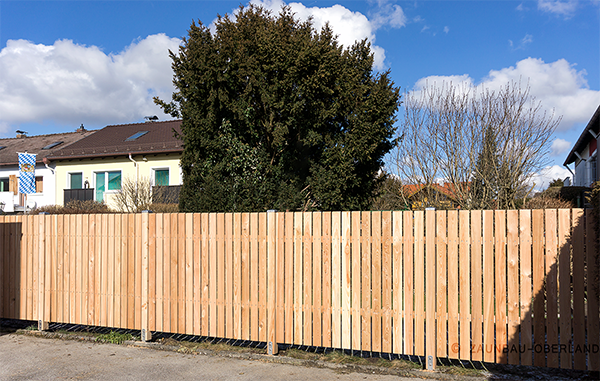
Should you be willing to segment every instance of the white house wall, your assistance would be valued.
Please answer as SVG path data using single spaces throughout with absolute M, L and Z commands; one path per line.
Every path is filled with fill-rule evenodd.
M 46 168 L 43 164 L 37 163 L 35 169 L 35 177 L 43 177 L 43 192 L 29 195 L 27 197 L 27 202 L 32 206 L 36 206 L 38 207 L 56 204 L 56 178 L 54 173 L 50 169 Z M 3 167 L 0 171 L 0 178 L 8 178 L 13 175 L 19 178 L 19 170 L 17 165 L 13 166 Z M 15 194 L 14 199 L 15 205 L 20 205 L 19 196 Z M 2 200 L 9 199 L 8 195 L 2 195 Z M 13 193 L 11 192 L 0 192 L 3 193 Z
M 88 181 L 90 188 L 96 188 L 95 179 L 95 173 L 100 172 L 121 171 L 121 177 L 122 181 L 126 178 L 138 179 L 147 178 L 152 179 L 154 169 L 169 169 L 169 185 L 182 185 L 182 176 L 179 164 L 180 160 L 180 154 L 163 154 L 161 155 L 137 155 L 131 156 L 136 163 L 132 162 L 127 156 L 104 158 L 64 160 L 56 163 L 56 204 L 60 205 L 64 205 L 64 189 L 70 189 L 70 179 L 69 175 L 72 173 L 82 173 L 83 178 L 83 182 Z M 106 203 L 111 207 L 110 202 L 111 194 L 117 193 L 114 191 L 105 191 Z

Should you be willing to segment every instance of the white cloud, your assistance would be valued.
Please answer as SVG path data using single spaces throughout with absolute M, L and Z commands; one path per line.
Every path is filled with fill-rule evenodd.
M 572 143 L 563 139 L 557 138 L 552 143 L 550 155 L 553 156 L 560 156 L 567 152 L 571 149 L 572 145 Z
M 533 185 L 535 190 L 539 191 L 543 190 L 547 188 L 550 182 L 556 179 L 560 179 L 564 180 L 568 177 L 572 177 L 571 173 L 565 168 L 558 165 L 555 165 L 546 167 L 536 174 L 530 179 L 530 185 Z
M 448 34 L 450 29 L 449 28 L 448 26 L 445 26 L 443 30 L 444 32 L 444 33 Z
M 156 34 L 134 42 L 118 54 L 106 54 L 95 46 L 78 45 L 69 40 L 59 40 L 50 46 L 34 43 L 24 40 L 9 40 L 0 53 L 0 114 L 0 127 L 4 125 L 52 120 L 57 123 L 76 125 L 82 123 L 99 124 L 129 122 L 141 119 L 145 115 L 162 113 L 151 99 L 156 95 L 168 100 L 173 91 L 171 61 L 167 50 L 177 51 L 180 39 L 170 38 L 163 34 Z
M 378 11 L 370 20 L 363 14 L 359 12 L 353 12 L 346 8 L 337 4 L 330 7 L 307 7 L 301 3 L 293 2 L 287 4 L 300 20 L 306 20 L 312 16 L 314 27 L 319 31 L 327 22 L 338 37 L 338 41 L 346 47 L 366 38 L 370 42 L 374 57 L 374 67 L 379 70 L 384 69 L 385 51 L 382 47 L 375 45 L 375 31 L 384 26 L 399 28 L 406 24 L 406 19 L 402 7 L 384 2 L 380 2 Z M 281 0 L 251 0 L 252 4 L 260 5 L 276 14 L 285 3 Z M 238 13 L 235 9 L 233 13 Z
M 559 0 L 538 0 L 538 9 L 547 12 L 566 17 L 571 17 L 575 11 L 578 5 L 578 0 L 569 0 L 565 1 Z
M 585 70 L 577 71 L 574 65 L 563 59 L 548 63 L 536 58 L 528 58 L 520 61 L 514 66 L 497 70 L 490 70 L 489 75 L 476 85 L 496 91 L 510 82 L 520 83 L 523 87 L 529 84 L 530 88 L 530 95 L 541 101 L 543 107 L 547 110 L 554 111 L 555 115 L 562 116 L 562 121 L 558 127 L 558 131 L 566 131 L 577 124 L 587 122 L 600 103 L 600 91 L 590 90 L 585 77 Z M 475 86 L 475 81 L 467 75 L 460 76 L 431 76 L 420 79 L 415 85 L 414 90 L 419 90 L 427 83 L 431 84 L 436 83 L 440 86 L 444 83 L 463 84 Z

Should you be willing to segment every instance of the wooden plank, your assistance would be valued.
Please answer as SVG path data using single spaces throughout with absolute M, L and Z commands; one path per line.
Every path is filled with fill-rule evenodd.
M 587 271 L 586 276 L 587 282 L 586 286 L 587 298 L 587 327 L 588 347 L 592 349 L 588 353 L 588 370 L 593 371 L 598 371 L 600 367 L 600 354 L 593 348 L 600 348 L 600 316 L 599 305 L 600 285 L 598 281 L 599 269 L 600 264 L 597 244 L 600 237 L 596 236 L 594 217 L 590 209 L 586 209 L 586 255 Z
M 332 240 L 331 249 L 331 261 L 332 265 L 331 276 L 332 304 L 332 325 L 331 329 L 332 345 L 333 348 L 342 348 L 342 327 L 341 323 L 342 313 L 342 247 L 341 236 L 342 232 L 341 219 L 342 215 L 341 212 L 332 212 L 332 221 L 331 236 Z
M 26 315 L 27 315 L 26 307 L 27 301 L 26 293 L 27 263 L 27 254 L 25 253 L 26 247 L 26 236 L 27 230 L 26 223 L 21 222 L 20 227 L 22 236 L 18 241 L 18 250 L 17 263 L 16 269 L 18 269 L 19 283 L 14 286 L 18 288 L 16 294 L 16 301 L 17 315 L 19 319 L 27 319 Z M 50 304 L 46 307 L 50 309 Z M 51 278 L 47 281 L 51 282 Z M 26 219 L 22 219 L 24 222 Z M 53 234 L 49 235 L 53 237 Z
M 294 282 L 294 238 L 294 214 L 291 212 L 285 212 L 285 276 L 286 282 L 284 282 L 285 292 L 285 343 L 289 344 L 293 343 L 294 337 Z M 254 260 L 255 256 L 252 256 L 251 264 L 252 270 L 251 278 L 254 280 L 258 277 L 254 274 L 254 269 L 256 265 Z M 255 305 L 253 302 L 252 315 L 255 316 Z M 252 288 L 256 285 L 255 281 L 252 282 Z
M 403 254 L 404 272 L 404 339 L 404 354 L 409 355 L 415 354 L 414 347 L 414 274 L 414 259 L 413 255 L 414 251 L 413 212 L 405 211 L 403 215 L 404 230 L 403 243 L 404 250 Z
M 415 293 L 414 297 L 415 317 L 415 336 L 414 340 L 415 344 L 415 354 L 419 356 L 424 356 L 425 354 L 425 293 L 422 291 L 425 290 L 425 262 L 424 258 L 425 254 L 424 249 L 424 211 L 414 211 L 414 235 L 415 239 L 414 260 L 414 271 L 415 275 L 414 282 Z
M 352 251 L 351 255 L 352 267 L 351 271 L 352 279 L 351 291 L 352 297 L 352 309 L 351 307 L 352 321 L 351 331 L 352 337 L 352 343 L 351 348 L 354 350 L 361 350 L 361 321 L 360 317 L 361 305 L 361 258 L 360 253 L 361 225 L 361 213 L 355 210 L 351 215 L 351 229 Z M 395 278 L 392 284 L 395 285 Z
M 33 263 L 33 257 L 34 249 L 33 245 L 34 239 L 34 230 L 33 219 L 29 217 L 30 218 L 23 218 L 24 225 L 27 226 L 28 237 L 26 245 L 26 271 L 27 275 L 25 281 L 27 292 L 26 311 L 27 309 L 27 319 L 34 319 L 33 312 Z M 62 277 L 57 277 L 57 281 L 60 291 L 60 306 L 57 302 L 58 315 L 61 319 L 58 321 L 63 321 L 63 312 L 62 305 L 64 297 L 63 291 L 64 289 L 64 278 Z M 64 251 L 64 234 L 61 234 L 59 243 L 63 245 L 58 247 L 58 252 L 62 266 Z M 60 231 L 64 233 L 61 223 L 60 227 Z M 62 215 L 59 220 L 62 224 Z M 60 271 L 65 271 L 62 267 Z
M 323 326 L 322 330 L 323 340 L 323 347 L 332 347 L 332 274 L 332 268 L 331 251 L 332 239 L 331 235 L 332 221 L 332 212 L 323 212 L 322 234 L 323 236 L 322 240 L 323 260 L 322 268 L 323 276 L 322 289 L 324 310 L 323 311 Z
M 208 279 L 209 283 L 209 329 L 208 336 L 216 337 L 218 320 L 217 313 L 217 266 L 217 237 L 218 231 L 217 214 L 212 212 L 209 216 L 209 275 Z
M 83 272 L 82 279 L 82 316 L 81 320 L 83 325 L 90 325 L 89 316 L 89 301 L 90 297 L 89 290 L 89 248 L 90 242 L 88 233 L 89 233 L 89 215 L 83 215 L 82 218 L 82 271 Z M 56 235 L 54 231 L 54 227 L 52 227 L 51 241 L 49 249 L 54 251 Z M 51 220 L 51 224 L 54 225 L 55 216 L 53 216 Z
M 534 346 L 539 346 L 544 347 L 545 343 L 545 293 L 544 284 L 545 272 L 544 249 L 544 214 L 543 210 L 532 210 L 532 246 L 533 294 L 533 312 Z M 544 352 L 534 352 L 534 366 L 544 366 L 546 365 Z
M 141 244 L 140 251 L 142 264 L 140 270 L 139 276 L 141 279 L 141 303 L 140 308 L 141 322 L 140 326 L 141 330 L 141 340 L 144 342 L 151 340 L 151 335 L 149 325 L 149 274 L 150 270 L 149 261 L 149 213 L 147 212 L 141 214 L 141 225 L 139 226 L 141 238 Z
M 266 251 L 267 259 L 267 288 L 266 292 L 267 304 L 267 335 L 268 355 L 274 355 L 278 353 L 278 346 L 276 340 L 277 325 L 276 318 L 276 307 L 278 282 L 277 277 L 277 262 L 278 262 L 276 246 L 277 242 L 277 233 L 276 212 L 266 212 L 267 222 L 266 237 L 267 243 Z
M 303 213 L 303 221 L 304 225 L 303 234 L 303 311 L 304 321 L 303 344 L 313 346 L 313 340 L 312 332 L 313 324 L 313 313 L 312 290 L 312 222 L 311 213 Z
M 312 294 L 313 306 L 312 310 L 313 318 L 313 325 L 312 329 L 314 346 L 322 346 L 322 325 L 323 317 L 322 313 L 323 309 L 322 300 L 322 249 L 321 245 L 322 231 L 322 215 L 320 211 L 311 213 L 313 229 L 312 250 L 312 259 L 313 267 L 311 285 L 312 283 Z M 284 278 L 278 278 L 280 287 L 284 286 Z M 282 324 L 278 323 L 278 327 Z
M 519 313 L 519 231 L 519 214 L 517 210 L 510 210 L 506 212 L 507 214 L 507 272 L 508 280 L 507 284 L 508 326 L 508 363 L 516 365 L 520 364 L 519 329 L 520 322 Z
M 426 369 L 432 371 L 436 369 L 437 357 L 436 348 L 437 344 L 436 327 L 436 275 L 436 226 L 435 211 L 429 210 L 425 212 L 425 253 L 426 269 L 425 278 L 426 282 L 425 287 L 426 302 L 425 309 L 426 339 L 425 352 L 427 359 Z M 444 333 L 440 331 L 440 338 L 444 338 Z
M 142 290 L 141 292 L 142 280 L 141 274 L 142 268 L 142 241 L 141 228 L 142 224 L 141 213 L 135 214 L 135 274 L 134 278 L 135 290 L 134 298 L 135 304 L 135 317 L 133 329 L 137 330 L 141 329 L 141 304 Z
M 164 327 L 164 295 L 165 289 L 164 250 L 163 242 L 164 242 L 164 213 L 157 213 L 155 216 L 155 239 L 156 277 L 156 296 L 155 301 L 156 305 L 155 309 L 156 319 L 156 326 L 155 330 L 161 332 L 165 332 Z
M 70 248 L 69 252 L 70 256 L 69 296 L 70 302 L 70 310 L 69 323 L 73 324 L 77 324 L 77 312 L 80 306 L 77 301 L 77 259 L 78 255 L 77 242 L 77 215 L 70 215 L 69 220 L 70 238 L 69 242 Z M 107 317 L 108 285 L 107 281 L 108 277 L 108 269 L 105 269 L 102 274 L 103 280 L 103 305 L 104 309 L 102 321 L 104 325 L 108 325 Z M 107 250 L 104 248 L 108 246 L 108 241 L 107 226 L 103 232 L 103 254 L 104 264 L 107 260 Z
M 128 257 L 129 249 L 128 245 L 129 241 L 128 237 L 129 227 L 129 219 L 127 215 L 124 214 L 120 217 L 121 221 L 121 229 L 119 238 L 121 257 L 120 284 L 121 293 L 120 298 L 120 321 L 121 327 L 125 327 L 127 325 L 128 317 L 128 268 Z M 99 236 L 95 239 L 98 240 Z
M 250 284 L 251 280 L 250 257 L 250 215 L 247 213 L 243 213 L 241 221 L 242 239 L 241 254 L 241 258 L 236 261 L 241 263 L 241 283 L 237 283 L 242 287 L 238 291 L 238 293 L 241 298 L 240 303 L 241 301 L 241 338 L 248 341 L 250 338 Z M 236 221 L 235 230 L 236 234 L 240 229 L 238 223 Z
M 448 230 L 447 263 L 448 291 L 447 303 L 448 311 L 448 345 L 450 349 L 449 358 L 457 359 L 460 358 L 459 325 L 459 257 L 459 231 L 458 210 L 448 211 L 447 232 Z
M 350 212 L 342 212 L 341 239 L 341 246 L 342 254 L 341 263 L 342 267 L 341 282 L 341 307 L 342 305 L 341 322 L 342 348 L 347 349 L 351 349 L 351 314 L 350 312 L 351 302 L 351 227 Z
M 107 324 L 111 327 L 115 326 L 115 306 L 116 302 L 115 293 L 115 249 L 116 241 L 115 224 L 116 214 L 108 214 L 108 261 L 107 265 L 108 277 L 107 283 L 108 287 L 107 294 Z
M 461 210 L 459 213 L 459 309 L 460 335 L 460 358 L 466 360 L 470 360 L 471 347 L 471 314 L 470 265 L 470 211 Z
M 224 283 L 225 279 L 224 265 L 225 261 L 225 230 L 226 230 L 224 217 L 224 213 L 217 213 L 217 260 L 216 264 L 217 268 L 217 314 L 216 319 L 217 329 L 216 333 L 217 337 L 224 337 L 225 333 L 225 310 L 224 306 L 225 300 L 225 287 Z M 232 228 L 230 224 L 229 228 L 230 232 Z
M 504 352 L 507 346 L 507 326 L 506 279 L 506 211 L 502 210 L 496 210 L 495 213 L 495 292 L 496 304 L 496 347 L 498 352 L 503 351 L 497 355 L 497 362 L 502 363 L 507 363 L 508 359 Z M 500 362 L 498 359 L 500 356 Z
M 392 250 L 393 250 L 392 243 L 393 236 L 392 235 L 392 212 L 385 210 L 382 214 L 382 300 L 382 333 L 383 337 L 382 344 L 382 351 L 386 353 L 392 353 L 393 349 L 392 316 L 393 311 L 392 294 L 393 261 Z
M 302 218 L 303 214 L 300 212 L 294 212 L 294 281 L 293 279 L 294 286 L 294 344 L 299 345 L 303 345 L 303 322 L 302 307 L 303 303 L 302 286 L 303 282 L 302 271 L 302 256 L 303 252 L 302 245 L 302 235 L 303 223 Z
M 125 327 L 132 329 L 135 325 L 135 264 L 136 242 L 135 238 L 136 230 L 136 224 L 135 215 L 131 214 L 127 214 L 127 270 L 126 276 L 127 278 L 127 283 L 126 287 L 127 291 L 127 304 L 126 317 L 127 319 Z
M 185 284 L 185 333 L 190 335 L 194 334 L 194 315 L 193 292 L 194 259 L 193 254 L 194 254 L 193 247 L 193 214 L 189 213 L 184 215 L 185 219 Z M 150 288 L 152 288 L 152 284 L 150 284 Z
M 486 362 L 495 362 L 495 352 L 494 331 L 495 327 L 494 312 L 494 258 L 493 254 L 494 244 L 493 238 L 494 216 L 493 211 L 489 210 L 483 210 L 483 270 L 483 297 L 483 333 L 484 353 L 483 360 Z
M 382 217 L 381 212 L 377 211 L 371 213 L 372 242 L 371 247 L 371 303 L 372 313 L 371 317 L 372 331 L 372 340 L 371 338 L 372 351 L 381 352 L 382 348 L 382 300 L 381 296 L 382 284 L 381 280 L 382 274 L 382 253 L 381 246 L 382 242 L 381 238 L 382 230 Z
M 362 330 L 361 349 L 364 351 L 372 351 L 372 328 L 371 315 L 372 309 L 371 286 L 371 269 L 372 265 L 371 248 L 372 233 L 371 228 L 371 220 L 372 214 L 369 212 L 361 212 L 361 229 L 362 233 L 361 240 L 362 283 L 362 294 L 361 325 Z
M 201 281 L 201 242 L 200 238 L 201 234 L 201 224 L 202 222 L 200 213 L 194 213 L 193 216 L 193 280 L 193 305 L 194 310 L 193 315 L 194 331 L 194 335 L 198 336 L 201 335 L 201 292 L 202 288 Z M 157 265 L 157 269 L 160 267 L 160 261 Z
M 550 348 L 558 343 L 558 287 L 557 238 L 557 210 L 553 209 L 545 209 L 545 240 L 546 288 L 546 296 L 547 300 L 546 313 L 546 339 Z M 559 368 L 559 356 L 558 351 L 550 350 L 547 354 L 547 367 Z
M 240 273 L 243 260 L 242 257 L 249 252 L 249 214 L 229 213 L 225 217 L 225 225 L 233 227 L 226 234 L 226 265 L 226 279 L 225 283 L 226 291 L 226 314 L 225 318 L 227 326 L 226 332 L 226 336 L 231 338 L 238 339 L 242 339 L 242 322 L 244 319 L 242 312 L 241 297 L 242 299 L 243 286 Z M 244 216 L 245 218 L 244 222 L 241 221 Z
M 114 264 L 114 316 L 115 326 L 123 327 L 121 318 L 122 312 L 122 296 L 123 292 L 122 287 L 122 277 L 123 261 L 125 257 L 122 250 L 122 237 L 123 227 L 122 227 L 124 219 L 122 215 L 118 215 L 115 217 L 114 238 L 113 240 L 115 261 Z
M 277 301 L 276 299 L 277 326 L 275 342 L 278 343 L 285 343 L 285 288 L 286 284 L 285 271 L 285 213 L 279 211 L 277 214 L 277 271 Z M 249 295 L 246 302 L 249 303 Z M 249 290 L 250 286 L 245 287 Z
M 5 236 L 5 229 L 8 225 L 5 216 L 0 215 L 0 318 L 5 318 L 5 313 L 4 304 L 6 297 L 6 292 L 7 288 L 5 282 L 7 278 L 5 273 L 8 269 L 8 266 L 5 262 L 7 255 L 8 251 L 5 246 L 6 241 Z
M 16 246 L 17 234 L 19 233 L 18 224 L 18 219 L 21 217 L 13 216 L 11 219 L 11 223 L 9 247 L 9 279 L 8 288 L 9 298 L 8 307 L 9 317 L 15 319 L 17 318 L 15 302 L 16 295 L 17 273 L 17 253 Z M 38 308 L 35 316 L 36 320 L 41 319 L 41 311 L 39 311 L 40 303 L 39 299 L 40 295 L 43 295 L 39 288 L 40 284 L 40 276 L 44 274 L 39 272 L 39 265 L 34 268 L 37 274 L 35 283 L 37 291 L 36 294 L 38 298 L 36 304 Z M 44 238 L 43 230 L 38 233 L 39 237 L 38 243 L 36 247 L 38 250 L 35 254 L 39 263 L 41 259 L 38 251 L 45 246 L 41 246 Z M 40 222 L 36 218 L 36 226 L 39 232 L 40 228 Z
M 447 212 L 443 210 L 436 212 L 436 244 L 437 268 L 436 309 L 437 331 L 440 338 L 437 342 L 436 354 L 440 357 L 448 357 L 448 344 L 444 334 L 447 332 L 447 292 L 448 288 L 447 277 L 447 247 L 448 243 L 447 228 Z
M 471 311 L 472 319 L 471 327 L 472 333 L 472 344 L 471 357 L 473 361 L 483 361 L 483 299 L 482 276 L 483 271 L 482 264 L 482 212 L 474 209 L 471 213 L 471 286 L 472 309 Z
M 186 291 L 186 268 L 185 239 L 185 213 L 177 213 L 177 246 L 178 256 L 177 260 L 178 266 L 177 278 L 178 292 L 178 315 L 177 324 L 179 333 L 185 333 L 185 325 L 186 319 L 185 315 Z M 222 314 L 218 316 L 222 316 Z
M 532 356 L 533 352 L 531 349 L 533 344 L 532 315 L 532 245 L 531 210 L 519 210 L 519 217 L 520 263 L 520 312 L 521 310 L 520 323 L 521 337 L 520 344 L 525 350 L 521 355 L 521 365 L 533 365 Z
M 259 220 L 258 213 L 250 213 L 250 261 L 251 273 L 250 278 L 252 279 L 251 290 L 251 320 L 250 325 L 251 335 L 251 339 L 255 341 L 259 341 L 259 315 L 258 311 L 259 307 L 259 267 L 258 234 L 259 227 L 258 226 Z M 288 279 L 293 279 L 293 276 Z
M 99 326 L 101 322 L 101 279 L 102 257 L 101 251 L 102 247 L 101 245 L 102 241 L 101 237 L 102 231 L 102 215 L 96 215 L 95 220 L 96 231 L 95 248 L 95 257 L 96 261 L 95 265 L 94 274 L 95 281 L 94 286 L 94 310 L 95 314 L 94 319 L 94 325 Z M 64 235 L 62 242 L 58 249 L 64 249 L 65 255 L 63 258 L 63 265 L 65 273 L 68 266 L 68 261 L 66 254 L 68 243 Z M 63 285 L 63 309 L 66 310 L 68 304 L 65 293 L 67 289 L 64 282 Z M 58 227 L 65 229 L 68 224 L 65 220 L 66 216 L 62 216 L 62 221 L 59 220 Z M 62 317 L 66 317 L 64 312 Z
M 210 228 L 210 218 L 208 213 L 202 213 L 201 218 L 202 222 L 201 229 L 201 277 L 202 275 L 201 290 L 202 295 L 201 328 L 202 336 L 209 336 L 209 300 L 210 296 L 209 287 L 209 257 L 210 259 L 209 250 L 210 246 L 209 235 L 211 233 Z
M 558 236 L 559 258 L 558 278 L 559 296 L 559 309 L 560 313 L 559 322 L 559 348 L 561 348 L 560 355 L 560 367 L 563 369 L 572 369 L 572 350 L 562 350 L 563 346 L 570 349 L 572 336 L 571 323 L 572 312 L 571 299 L 571 246 L 569 241 L 571 228 L 570 209 L 562 209 L 558 211 Z
M 584 291 L 585 277 L 584 268 L 585 264 L 584 248 L 585 236 L 584 211 L 581 209 L 574 209 L 573 212 L 573 299 L 573 339 L 574 365 L 574 369 L 579 370 L 586 370 L 585 335 L 585 312 Z
M 258 220 L 259 232 L 258 239 L 259 243 L 258 247 L 259 251 L 259 309 L 259 341 L 267 341 L 267 294 L 267 230 L 267 224 L 266 213 L 259 213 Z

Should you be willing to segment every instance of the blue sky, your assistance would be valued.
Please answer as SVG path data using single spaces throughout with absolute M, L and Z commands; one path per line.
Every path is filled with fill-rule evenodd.
M 452 82 L 496 88 L 510 80 L 529 82 L 532 94 L 546 107 L 564 118 L 555 135 L 549 168 L 538 180 L 538 187 L 547 178 L 567 177 L 568 173 L 561 165 L 570 149 L 600 103 L 600 1 L 569 0 L 503 1 L 309 1 L 289 3 L 300 19 L 312 16 L 317 27 L 328 21 L 345 46 L 357 39 L 367 38 L 372 42 L 378 70 L 390 69 L 392 78 L 403 91 L 413 90 L 426 82 Z M 28 131 L 30 135 L 72 131 L 82 124 L 93 130 L 109 124 L 141 122 L 145 116 L 157 114 L 161 120 L 168 119 L 151 101 L 153 94 L 168 99 L 173 89 L 168 49 L 175 50 L 194 19 L 210 26 L 218 14 L 231 14 L 243 1 L 14 1 L 0 0 L 0 137 L 12 137 L 16 128 Z M 281 8 L 282 0 L 255 1 L 275 10 Z

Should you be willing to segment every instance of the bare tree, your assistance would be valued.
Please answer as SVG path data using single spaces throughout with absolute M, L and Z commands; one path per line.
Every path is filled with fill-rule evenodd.
M 136 213 L 148 209 L 152 203 L 152 184 L 150 178 L 146 177 L 142 177 L 137 180 L 134 178 L 127 177 L 122 180 L 121 188 L 114 197 L 113 201 L 117 210 L 121 212 L 132 213 Z
M 406 94 L 404 103 L 405 111 L 394 161 L 397 176 L 406 184 L 419 185 L 419 196 L 431 206 L 440 208 L 447 204 L 439 197 L 440 191 L 439 183 L 446 183 L 446 196 L 450 194 L 453 204 L 463 209 L 488 208 L 516 208 L 518 198 L 523 198 L 532 190 L 531 177 L 548 163 L 547 157 L 552 135 L 561 119 L 545 112 L 540 102 L 530 95 L 529 86 L 521 88 L 520 83 L 511 82 L 497 91 L 454 84 L 428 85 L 420 91 Z

